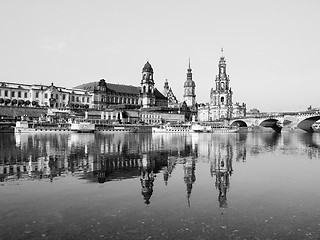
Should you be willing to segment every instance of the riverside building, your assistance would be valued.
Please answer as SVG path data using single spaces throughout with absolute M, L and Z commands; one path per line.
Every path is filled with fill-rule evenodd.
M 215 87 L 211 89 L 210 96 L 210 103 L 201 105 L 198 110 L 198 119 L 201 121 L 206 121 L 227 120 L 227 119 L 243 117 L 246 115 L 246 104 L 233 103 L 233 93 L 230 86 L 230 82 L 229 75 L 227 75 L 227 71 L 226 62 L 225 58 L 223 54 L 223 48 L 222 51 L 222 55 L 219 61 L 218 68 L 219 72 L 215 79 Z
M 63 111 L 70 115 L 75 114 L 71 112 L 76 111 L 78 117 L 83 117 L 87 119 L 103 120 L 110 123 L 116 121 L 124 123 L 126 122 L 135 123 L 141 121 L 150 124 L 159 124 L 165 122 L 181 122 L 185 121 L 184 114 L 178 113 L 178 108 L 174 108 L 172 104 L 169 106 L 168 96 L 165 96 L 156 88 L 153 76 L 154 72 L 151 64 L 147 61 L 142 70 L 142 78 L 140 82 L 140 86 L 136 86 L 108 83 L 103 79 L 93 82 L 83 84 L 70 89 L 56 86 L 52 83 L 51 85 L 33 84 L 33 85 L 4 82 L 0 82 L 0 106 L 7 106 L 14 110 L 11 113 L 16 114 L 15 107 L 24 107 L 48 109 L 49 115 L 59 115 L 55 113 Z M 169 88 L 170 102 L 177 101 L 171 89 Z

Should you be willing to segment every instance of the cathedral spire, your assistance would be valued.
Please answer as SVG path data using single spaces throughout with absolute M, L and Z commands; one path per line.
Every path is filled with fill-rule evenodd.
M 187 73 L 187 79 L 184 84 L 184 97 L 185 101 L 189 107 L 194 107 L 195 105 L 195 96 L 196 98 L 195 91 L 195 83 L 192 79 L 192 73 L 190 57 L 189 58 Z

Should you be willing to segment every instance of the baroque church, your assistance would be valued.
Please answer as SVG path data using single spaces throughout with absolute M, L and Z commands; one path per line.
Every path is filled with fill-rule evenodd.
M 218 69 L 219 72 L 215 79 L 215 87 L 211 89 L 210 96 L 210 103 L 200 106 L 198 110 L 198 117 L 199 121 L 209 121 L 224 120 L 233 118 L 244 117 L 246 114 L 246 104 L 233 103 L 233 93 L 230 86 L 230 81 L 229 76 L 227 73 L 226 60 L 223 54 L 223 48 L 222 51 L 222 55 L 219 60 Z
M 93 94 L 94 98 L 93 103 L 94 104 L 93 108 L 98 109 L 104 109 L 112 107 L 123 108 L 123 109 L 127 108 L 131 109 L 135 108 L 166 107 L 167 105 L 167 98 L 154 86 L 155 84 L 153 77 L 154 72 L 151 64 L 147 61 L 142 70 L 142 78 L 139 86 L 135 86 L 119 84 L 108 83 L 103 79 L 97 82 L 97 81 L 84 84 L 74 87 L 76 89 L 82 89 L 87 91 Z

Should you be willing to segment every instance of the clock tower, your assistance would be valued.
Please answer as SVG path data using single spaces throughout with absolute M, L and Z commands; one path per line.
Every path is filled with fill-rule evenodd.
M 186 102 L 187 106 L 192 108 L 195 107 L 196 103 L 195 87 L 195 83 L 192 79 L 192 70 L 190 66 L 190 57 L 189 60 L 189 66 L 187 70 L 187 79 L 184 84 L 184 101 Z
M 154 85 L 155 85 L 153 77 L 153 69 L 150 63 L 147 61 L 142 70 L 142 79 L 140 83 L 141 88 L 140 89 L 140 102 L 141 106 L 145 108 L 155 106 L 155 102 Z
M 229 85 L 230 79 L 229 80 L 229 75 L 227 75 L 226 68 L 226 62 L 225 58 L 223 54 L 223 49 L 221 49 L 222 55 L 220 58 L 218 66 L 219 72 L 215 79 L 215 89 L 211 88 L 210 100 L 211 98 L 211 104 L 210 102 L 212 113 L 211 112 L 212 118 L 212 120 L 223 119 L 230 119 L 232 116 L 233 110 L 233 106 L 232 97 L 233 93 Z

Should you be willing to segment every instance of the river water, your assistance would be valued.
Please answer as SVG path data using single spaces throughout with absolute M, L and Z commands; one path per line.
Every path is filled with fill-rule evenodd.
M 104 133 L 84 134 L 62 132 L 58 133 L 0 134 L 0 239 L 200 239 L 320 239 L 320 134 L 309 134 L 300 132 L 266 133 L 198 134 L 140 133 Z

